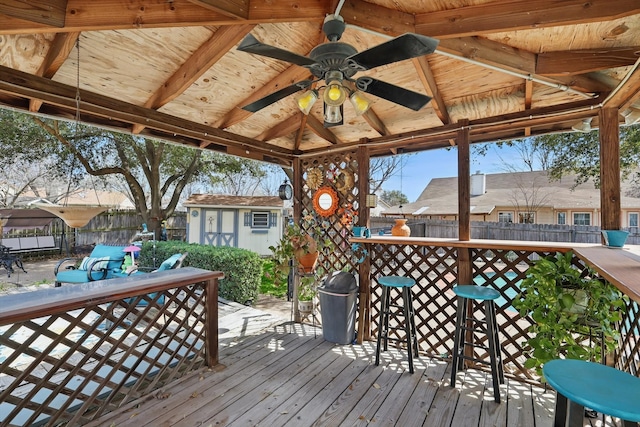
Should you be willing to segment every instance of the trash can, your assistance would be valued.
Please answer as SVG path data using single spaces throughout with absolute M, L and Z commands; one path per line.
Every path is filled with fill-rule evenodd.
M 351 344 L 355 338 L 355 324 L 356 318 L 358 286 L 354 274 L 340 271 L 329 274 L 318 288 L 322 321 L 323 336 L 325 340 L 340 344 Z

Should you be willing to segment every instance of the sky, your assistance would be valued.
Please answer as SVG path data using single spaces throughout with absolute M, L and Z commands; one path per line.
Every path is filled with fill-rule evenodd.
M 451 177 L 457 176 L 457 149 L 448 149 L 430 150 L 411 155 L 407 154 L 407 161 L 402 171 L 402 181 L 399 173 L 394 176 L 383 185 L 383 189 L 388 191 L 399 190 L 407 196 L 410 202 L 415 202 L 432 178 Z M 471 175 L 479 171 L 483 173 L 499 173 L 507 171 L 504 162 L 508 162 L 517 168 L 521 162 L 517 153 L 510 147 L 497 148 L 493 143 L 486 155 L 482 156 L 475 154 L 472 146 L 471 153 Z

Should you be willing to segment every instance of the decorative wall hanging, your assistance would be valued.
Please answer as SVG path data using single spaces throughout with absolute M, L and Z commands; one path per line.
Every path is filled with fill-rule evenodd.
M 313 168 L 308 170 L 307 174 L 307 178 L 306 182 L 308 187 L 313 190 L 317 190 L 323 183 L 324 177 L 323 179 L 323 174 L 321 170 L 317 168 Z
M 341 169 L 336 173 L 335 185 L 337 190 L 344 195 L 349 194 L 355 183 L 355 178 L 354 174 L 350 171 L 345 169 Z
M 316 191 L 313 197 L 312 203 L 315 210 L 319 215 L 324 217 L 328 217 L 334 214 L 338 208 L 339 199 L 336 191 L 332 188 L 328 186 L 323 186 Z

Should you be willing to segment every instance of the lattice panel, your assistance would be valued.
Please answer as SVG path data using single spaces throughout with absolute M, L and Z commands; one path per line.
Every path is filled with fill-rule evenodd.
M 636 376 L 640 376 L 640 309 L 638 304 L 634 301 L 628 301 L 626 305 L 626 310 L 620 323 L 619 331 L 620 329 L 621 336 L 616 353 L 616 366 L 620 369 L 628 372 Z
M 301 202 L 301 225 L 305 227 L 312 223 L 320 225 L 325 238 L 329 238 L 333 243 L 333 248 L 320 254 L 318 276 L 322 275 L 329 271 L 357 271 L 357 261 L 353 255 L 349 241 L 351 234 L 350 225 L 358 225 L 359 214 L 354 213 L 359 211 L 358 194 L 358 166 L 356 158 L 356 151 L 347 151 L 302 160 L 302 180 L 303 184 Z M 312 200 L 317 189 L 322 186 L 328 186 L 336 190 L 339 198 L 339 208 L 334 215 L 327 217 L 321 217 L 314 210 Z M 354 214 L 350 215 L 353 210 Z
M 413 287 L 416 328 L 420 350 L 429 354 L 442 355 L 450 354 L 453 347 L 453 327 L 456 313 L 452 289 L 455 283 L 457 270 L 457 260 L 455 248 L 416 246 L 375 245 L 371 245 L 372 322 L 372 335 L 377 337 L 381 302 L 381 288 L 375 279 L 380 276 L 395 275 L 415 278 L 417 285 Z M 403 330 L 390 330 L 390 335 L 397 340 L 407 340 Z M 392 303 L 399 304 L 401 301 L 399 293 L 391 292 Z M 390 326 L 396 326 L 402 318 L 390 316 Z
M 132 400 L 141 397 L 191 371 L 205 365 L 205 334 L 204 322 L 205 292 L 201 285 L 191 285 L 178 291 L 174 290 L 131 298 L 0 327 L 0 426 L 29 425 L 45 421 L 50 425 L 66 422 L 70 425 L 82 424 Z

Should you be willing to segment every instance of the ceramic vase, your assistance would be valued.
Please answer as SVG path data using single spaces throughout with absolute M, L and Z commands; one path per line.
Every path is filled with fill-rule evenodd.
M 407 219 L 401 218 L 403 219 L 396 219 L 394 225 L 391 229 L 391 234 L 394 236 L 403 236 L 405 237 L 410 236 L 411 231 L 409 227 L 406 223 Z

